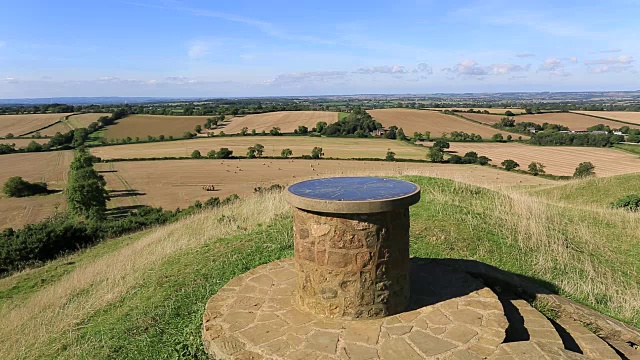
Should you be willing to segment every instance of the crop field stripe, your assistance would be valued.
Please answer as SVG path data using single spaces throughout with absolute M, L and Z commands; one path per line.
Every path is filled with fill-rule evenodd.
M 630 126 L 638 127 L 638 123 L 629 122 L 622 120 L 615 119 L 601 116 L 599 116 L 587 113 L 579 112 L 572 112 L 570 113 L 578 114 L 583 116 L 587 116 L 600 119 L 611 121 L 627 125 L 632 125 Z

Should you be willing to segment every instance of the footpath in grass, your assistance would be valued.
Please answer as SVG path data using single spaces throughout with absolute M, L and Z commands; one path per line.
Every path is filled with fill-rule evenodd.
M 404 178 L 415 182 L 422 187 L 422 200 L 411 208 L 411 256 L 423 257 L 475 259 L 511 272 L 525 275 L 552 283 L 565 295 L 636 325 L 640 325 L 637 294 L 639 280 L 637 270 L 640 266 L 640 254 L 631 248 L 640 248 L 634 236 L 637 224 L 625 225 L 629 220 L 602 215 L 598 212 L 549 204 L 522 193 L 502 193 L 441 179 L 412 176 Z M 49 339 L 50 346 L 39 349 L 41 358 L 142 359 L 206 358 L 200 340 L 202 313 L 207 300 L 230 279 L 261 264 L 293 255 L 291 215 L 286 215 L 252 232 L 212 242 L 176 254 L 145 272 L 143 283 L 114 302 L 94 312 L 67 336 Z M 621 306 L 626 300 L 630 308 Z

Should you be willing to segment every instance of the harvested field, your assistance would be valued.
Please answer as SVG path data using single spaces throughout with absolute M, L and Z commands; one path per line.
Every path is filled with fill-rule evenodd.
M 59 193 L 43 196 L 37 196 L 25 198 L 0 198 L 0 208 L 1 212 L 0 219 L 0 231 L 10 227 L 16 229 L 21 228 L 28 224 L 32 224 L 37 223 L 53 215 L 57 211 L 63 211 L 66 207 L 65 197 L 63 193 Z
M 45 129 L 39 131 L 42 137 L 43 136 L 53 136 L 57 133 L 59 133 L 63 134 L 68 132 L 73 129 L 66 121 L 62 121 L 58 123 L 57 123 L 52 126 L 48 127 Z
M 55 151 L 57 152 L 14 154 L 0 156 L 0 185 L 4 184 L 9 177 L 20 176 L 31 182 L 46 181 L 50 189 L 63 189 L 66 183 L 69 164 L 73 158 L 73 151 Z M 22 198 L 5 198 L 0 196 L 0 229 L 7 227 L 19 228 L 27 224 L 38 222 L 51 215 L 55 212 L 56 208 L 63 209 L 65 205 L 63 194 L 59 193 L 51 195 Z
M 322 147 L 325 157 L 344 158 L 385 158 L 388 149 L 396 153 L 396 158 L 425 159 L 427 150 L 401 141 L 382 139 L 332 138 L 280 136 L 247 136 L 243 137 L 225 137 L 203 138 L 188 140 L 135 144 L 131 144 L 92 148 L 91 153 L 104 159 L 123 158 L 181 157 L 190 156 L 194 150 L 199 150 L 204 157 L 211 150 L 217 150 L 224 147 L 234 150 L 234 155 L 245 156 L 249 147 L 259 143 L 264 145 L 264 156 L 280 156 L 282 149 L 288 148 L 292 150 L 294 156 L 309 155 L 314 147 Z
M 585 130 L 589 127 L 601 124 L 614 128 L 619 128 L 625 125 L 624 124 L 617 122 L 593 117 L 574 113 L 545 113 L 547 114 L 523 115 L 515 117 L 516 122 L 531 122 L 539 124 L 547 123 L 564 125 L 565 126 L 572 130 Z
M 334 112 L 314 111 L 282 111 L 267 113 L 250 115 L 239 117 L 234 117 L 229 121 L 225 122 L 224 126 L 219 127 L 215 132 L 223 131 L 228 134 L 236 133 L 240 133 L 243 127 L 247 127 L 250 131 L 254 128 L 258 133 L 264 130 L 267 132 L 274 127 L 279 127 L 283 133 L 291 133 L 301 125 L 307 126 L 309 130 L 316 126 L 317 122 L 323 121 L 329 124 L 338 121 L 338 113 Z
M 640 125 L 640 112 L 615 111 L 575 111 L 575 113 L 583 114 L 600 117 L 632 123 Z M 623 125 L 619 125 L 619 127 Z
M 506 111 L 510 111 L 515 114 L 525 114 L 525 109 L 507 108 L 473 108 L 473 110 L 478 111 L 487 111 L 492 114 L 496 114 L 504 116 Z M 458 112 L 464 112 L 472 108 L 454 107 L 449 108 L 427 108 L 430 110 L 442 111 L 445 110 L 450 110 Z
M 85 128 L 90 124 L 97 121 L 100 117 L 105 116 L 111 116 L 111 113 L 86 113 L 84 114 L 79 114 L 70 116 L 66 121 L 71 127 L 76 128 Z
M 459 113 L 458 115 L 462 116 L 469 119 L 483 123 L 488 125 L 492 125 L 500 122 L 500 120 L 505 116 L 503 115 L 490 115 L 486 114 L 468 113 Z
M 56 113 L 54 114 L 33 114 L 11 115 L 0 115 L 0 136 L 4 136 L 9 133 L 11 133 L 15 136 L 19 136 L 33 132 L 47 126 L 55 123 L 68 114 L 69 113 Z
M 379 109 L 377 110 L 368 110 L 372 117 L 381 123 L 385 127 L 395 126 L 402 128 L 407 136 L 412 136 L 414 132 L 422 132 L 429 131 L 433 137 L 440 137 L 444 133 L 450 133 L 454 131 L 460 131 L 478 134 L 486 139 L 501 131 L 453 116 L 440 113 L 435 111 L 406 109 Z M 505 137 L 509 132 L 502 132 Z
M 241 160 L 170 160 L 139 162 L 125 162 L 97 164 L 97 169 L 111 171 L 103 175 L 118 175 L 106 177 L 109 189 L 140 194 L 134 198 L 115 198 L 110 202 L 110 206 L 127 206 L 142 204 L 161 206 L 166 209 L 184 208 L 197 200 L 204 201 L 211 197 L 223 198 L 235 193 L 241 196 L 247 196 L 253 192 L 254 187 L 276 184 L 286 185 L 306 178 L 331 176 L 375 175 L 379 176 L 420 175 L 442 177 L 489 187 L 523 185 L 553 184 L 553 181 L 526 175 L 505 172 L 488 167 L 461 165 L 374 162 L 338 160 L 302 160 L 245 159 Z M 204 185 L 214 185 L 217 191 L 202 190 Z
M 29 182 L 43 181 L 47 182 L 53 189 L 61 187 L 66 183 L 68 168 L 73 158 L 73 151 L 52 151 L 50 152 L 9 154 L 0 156 L 0 184 L 4 184 L 7 179 L 14 176 L 20 176 Z
M 109 139 L 114 138 L 122 139 L 127 137 L 136 138 L 136 137 L 145 138 L 150 135 L 155 136 L 163 135 L 167 137 L 169 136 L 180 137 L 187 131 L 193 132 L 196 125 L 204 125 L 209 116 L 172 116 L 150 115 L 132 115 L 119 120 L 113 125 L 106 127 L 104 131 L 104 137 Z
M 461 155 L 470 151 L 474 151 L 481 155 L 485 155 L 492 159 L 492 164 L 499 165 L 503 160 L 512 159 L 519 163 L 521 170 L 527 170 L 528 165 L 533 161 L 540 162 L 546 166 L 546 172 L 555 175 L 572 175 L 575 169 L 579 163 L 588 161 L 594 163 L 596 176 L 601 177 L 640 172 L 640 157 L 614 149 L 604 148 L 578 147 L 547 147 L 533 146 L 515 143 L 450 143 L 449 152 Z
M 30 142 L 34 141 L 41 144 L 49 143 L 49 139 L 45 139 L 39 138 L 41 139 L 19 138 L 14 138 L 12 139 L 0 139 L 0 144 L 15 144 L 15 148 L 18 149 L 26 147 Z

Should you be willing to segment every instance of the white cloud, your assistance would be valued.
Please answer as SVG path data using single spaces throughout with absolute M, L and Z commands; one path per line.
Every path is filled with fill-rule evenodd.
M 102 82 L 115 82 L 120 81 L 120 78 L 116 77 L 113 77 L 110 76 L 106 77 L 101 77 L 97 79 L 97 81 Z
M 568 57 L 570 58 L 566 58 L 566 60 L 571 62 L 573 63 L 577 63 L 578 61 L 577 57 Z
M 12 77 L 6 77 L 8 78 L 4 78 L 3 81 L 7 83 L 11 83 L 14 84 L 19 82 L 20 81 L 16 78 Z
M 623 51 L 620 49 L 609 49 L 605 50 L 597 51 L 600 53 L 617 53 Z
M 600 66 L 590 67 L 589 71 L 593 73 L 599 74 L 600 73 L 613 73 L 611 72 L 617 73 L 627 71 L 632 69 L 632 65 L 598 65 Z
M 547 58 L 541 66 L 540 65 L 539 71 L 557 72 L 558 71 L 564 68 L 564 65 L 560 59 L 554 58 Z
M 555 70 L 550 72 L 549 74 L 554 77 L 564 77 L 571 76 L 571 73 L 569 73 L 561 69 L 559 70 Z
M 584 64 L 589 65 L 596 65 L 619 64 L 629 64 L 633 62 L 634 62 L 634 58 L 632 56 L 626 55 L 621 55 L 623 56 L 614 57 L 610 57 L 605 59 L 601 59 L 591 60 L 584 61 Z
M 316 71 L 314 72 L 302 72 L 281 74 L 275 77 L 274 79 L 263 82 L 269 85 L 299 85 L 311 83 L 326 82 L 342 80 L 347 76 L 347 72 L 343 71 Z
M 366 68 L 359 68 L 355 73 L 364 74 L 374 74 L 378 73 L 385 74 L 401 74 L 408 73 L 404 66 L 396 65 L 383 65 L 381 66 L 377 66 Z
M 210 52 L 212 45 L 213 45 L 211 41 L 200 40 L 196 40 L 189 43 L 188 48 L 188 55 L 191 59 L 195 59 L 204 57 Z
M 535 57 L 536 55 L 532 53 L 519 53 L 514 56 L 518 57 L 523 58 L 531 57 Z
M 429 74 L 433 74 L 433 70 L 431 66 L 425 63 L 419 63 L 416 68 L 417 72 L 425 73 Z
M 459 75 L 475 76 L 498 75 L 505 75 L 517 72 L 525 72 L 530 70 L 531 65 L 529 64 L 524 66 L 515 64 L 494 64 L 486 66 L 480 66 L 475 60 L 466 60 L 450 68 L 444 68 L 443 71 Z

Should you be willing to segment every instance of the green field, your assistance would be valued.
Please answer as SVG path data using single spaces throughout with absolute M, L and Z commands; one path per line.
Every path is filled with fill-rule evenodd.
M 205 358 L 200 339 L 202 312 L 207 299 L 230 279 L 258 265 L 292 255 L 292 219 L 287 206 L 279 194 L 241 202 L 231 207 L 209 211 L 161 228 L 105 242 L 72 256 L 54 261 L 45 266 L 0 280 L 0 352 L 3 358 L 79 358 L 108 359 Z M 640 222 L 635 215 L 607 209 L 604 198 L 615 197 L 621 184 L 633 188 L 639 177 L 621 176 L 604 183 L 585 181 L 527 194 L 531 189 L 493 191 L 447 180 L 421 177 L 406 177 L 424 188 L 421 201 L 411 209 L 411 254 L 420 257 L 475 259 L 509 271 L 545 281 L 566 296 L 635 325 L 640 325 L 640 309 L 638 296 L 640 259 Z M 603 199 L 582 204 L 578 197 L 570 200 L 576 204 L 554 204 L 555 194 L 576 186 L 591 195 L 601 190 Z M 42 321 L 53 325 L 43 330 Z
M 632 144 L 616 144 L 615 147 L 624 151 L 638 155 L 640 155 L 640 144 L 636 145 Z

